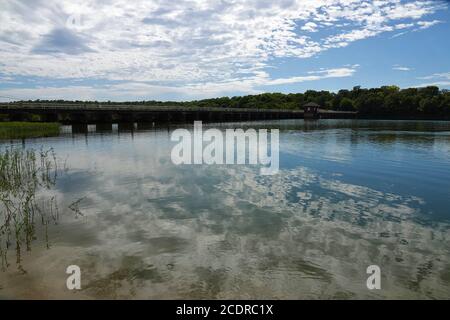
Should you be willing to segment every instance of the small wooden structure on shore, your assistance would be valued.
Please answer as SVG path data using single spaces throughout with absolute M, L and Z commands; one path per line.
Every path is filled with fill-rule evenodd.
M 319 117 L 319 111 L 320 105 L 317 105 L 319 104 L 313 102 L 309 102 L 303 106 L 304 114 L 304 119 L 318 119 Z

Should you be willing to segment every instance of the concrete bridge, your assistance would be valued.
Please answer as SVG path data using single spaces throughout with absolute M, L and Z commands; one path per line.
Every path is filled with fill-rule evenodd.
M 19 103 L 0 103 L 0 116 L 11 121 L 35 121 L 69 123 L 102 123 L 121 122 L 186 123 L 198 120 L 210 122 L 250 121 L 259 120 L 292 119 L 304 119 L 304 112 L 300 110 L 258 109 L 230 108 L 181 107 L 177 106 L 156 106 L 107 104 L 73 104 Z M 319 110 L 319 118 L 355 118 L 357 113 L 322 110 Z

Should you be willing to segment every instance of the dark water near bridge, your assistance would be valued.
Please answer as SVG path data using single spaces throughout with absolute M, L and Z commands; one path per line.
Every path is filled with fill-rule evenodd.
M 51 191 L 59 203 L 60 214 L 58 223 L 48 227 L 49 248 L 39 232 L 29 252 L 22 252 L 19 269 L 14 246 L 7 253 L 9 265 L 0 275 L 0 298 L 234 298 L 238 299 L 267 298 L 345 298 L 450 298 L 450 123 L 429 121 L 393 121 L 325 120 L 305 123 L 302 119 L 251 123 L 226 123 L 218 127 L 280 128 L 280 172 L 273 176 L 261 176 L 257 167 L 241 165 L 218 165 L 174 166 L 171 161 L 170 127 L 137 130 L 127 125 L 124 130 L 100 131 L 92 125 L 86 133 L 71 133 L 67 126 L 59 137 L 12 143 L 22 148 L 52 148 L 65 169 Z M 70 292 L 66 287 L 66 266 L 79 265 L 82 272 L 82 291 Z M 368 290 L 366 269 L 370 264 L 381 267 L 381 290 Z M 75 201 L 81 215 L 76 215 L 69 207 Z M 11 144 L 3 141 L 2 147 Z

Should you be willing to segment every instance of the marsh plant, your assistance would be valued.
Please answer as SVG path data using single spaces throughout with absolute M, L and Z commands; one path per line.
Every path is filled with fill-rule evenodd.
M 29 122 L 0 122 L 0 140 L 6 140 L 23 139 L 45 137 L 58 136 L 60 132 L 60 123 L 51 123 Z
M 8 250 L 15 247 L 16 253 L 16 262 L 19 270 L 24 271 L 21 265 L 21 254 L 23 250 L 31 251 L 31 242 L 38 238 L 38 232 L 49 248 L 48 233 L 49 224 L 57 224 L 59 213 L 56 198 L 49 192 L 55 184 L 58 173 L 57 161 L 53 149 L 45 150 L 25 149 L 10 147 L 0 150 L 0 246 L 1 266 L 2 270 L 6 269 L 9 265 L 7 254 Z M 38 222 L 43 227 L 38 229 Z

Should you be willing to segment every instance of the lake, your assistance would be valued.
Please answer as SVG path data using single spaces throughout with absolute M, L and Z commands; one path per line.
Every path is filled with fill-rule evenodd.
M 280 171 L 274 176 L 262 176 L 257 165 L 174 165 L 169 157 L 174 143 L 169 140 L 175 126 L 114 126 L 110 128 L 90 126 L 86 130 L 65 126 L 58 137 L 0 143 L 2 149 L 12 145 L 18 148 L 41 150 L 53 148 L 58 162 L 59 171 L 53 187 L 40 191 L 40 196 L 55 199 L 59 212 L 57 219 L 45 226 L 36 218 L 34 235 L 28 250 L 17 251 L 14 245 L 4 248 L 3 270 L 0 274 L 0 298 L 93 299 L 367 299 L 400 298 L 449 299 L 450 292 L 450 122 L 421 121 L 322 120 L 316 121 L 287 120 L 260 122 L 209 124 L 203 126 L 218 128 L 263 128 L 280 130 Z M 77 264 L 81 270 L 81 290 L 68 291 L 66 267 Z M 366 268 L 375 264 L 381 269 L 381 290 L 368 290 Z

